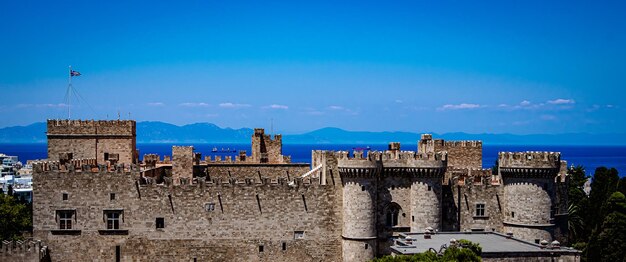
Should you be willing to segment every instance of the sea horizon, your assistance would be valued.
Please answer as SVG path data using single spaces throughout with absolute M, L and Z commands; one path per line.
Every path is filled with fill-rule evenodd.
M 513 152 L 536 151 L 561 152 L 561 160 L 566 160 L 569 166 L 581 165 L 585 168 L 587 175 L 591 176 L 598 167 L 614 168 L 618 170 L 620 177 L 626 176 L 626 145 L 604 145 L 600 146 L 584 145 L 503 145 L 483 144 L 483 157 L 482 162 L 483 168 L 491 168 L 495 163 L 498 152 Z M 164 155 L 171 156 L 171 145 L 194 146 L 194 151 L 202 154 L 203 159 L 206 156 L 236 156 L 235 152 L 228 153 L 212 152 L 214 148 L 220 151 L 229 149 L 238 151 L 243 150 L 250 154 L 250 143 L 183 143 L 174 142 L 170 143 L 137 143 L 140 160 L 144 154 L 158 154 L 162 159 Z M 371 150 L 382 151 L 387 149 L 388 144 L 358 144 L 354 143 L 348 144 L 305 144 L 283 143 L 283 155 L 291 156 L 292 163 L 311 163 L 311 150 L 351 151 L 355 148 L 364 148 L 369 146 Z M 25 164 L 27 160 L 43 159 L 47 158 L 47 143 L 0 143 L 0 153 L 18 156 L 19 161 Z M 409 145 L 402 143 L 402 150 L 411 151 L 417 151 L 417 143 Z

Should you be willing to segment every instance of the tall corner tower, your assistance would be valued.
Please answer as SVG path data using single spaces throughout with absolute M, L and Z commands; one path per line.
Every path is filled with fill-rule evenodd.
M 343 188 L 343 216 L 342 239 L 342 252 L 344 261 L 368 261 L 374 258 L 377 252 L 377 230 L 376 225 L 377 203 L 377 177 L 382 169 L 379 161 L 368 156 L 364 158 L 362 153 L 355 153 L 354 158 L 348 158 L 348 152 L 339 152 L 343 154 L 338 159 L 338 167 L 342 182 Z
M 505 200 L 503 220 L 505 232 L 512 233 L 515 237 L 531 241 L 552 240 L 556 229 L 555 216 L 557 209 L 556 184 L 557 178 L 561 176 L 562 164 L 560 158 L 560 153 L 548 152 L 500 152 L 498 160 L 498 170 L 504 182 L 504 196 Z

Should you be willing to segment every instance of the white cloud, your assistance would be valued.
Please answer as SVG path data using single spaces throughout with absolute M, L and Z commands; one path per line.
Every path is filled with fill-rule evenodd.
M 479 108 L 482 106 L 478 104 L 460 103 L 462 104 L 446 104 L 439 108 L 440 111 L 451 110 L 470 109 L 474 109 Z
M 334 106 L 329 106 L 329 109 L 334 110 L 343 110 L 344 108 L 340 106 L 332 105 Z
M 274 109 L 287 110 L 289 107 L 285 105 L 275 104 L 273 104 L 271 105 L 263 107 L 269 109 Z
M 527 100 L 523 100 L 525 101 L 520 102 L 520 106 L 528 106 L 532 103 L 531 102 Z
M 185 102 L 187 103 L 181 103 L 180 106 L 191 107 L 205 107 L 209 106 L 209 104 L 201 102 L 199 103 L 189 102 Z
M 550 104 L 561 105 L 569 104 L 573 104 L 576 102 L 572 99 L 564 99 L 558 98 L 560 99 L 550 100 L 546 102 Z
M 68 107 L 68 105 L 63 103 L 53 104 L 49 103 L 45 103 L 43 104 L 18 104 L 17 107 L 20 108 L 26 108 L 30 107 L 41 108 L 63 108 Z
M 224 102 L 226 103 L 221 103 L 220 102 L 219 107 L 226 108 L 240 108 L 249 107 L 252 105 L 246 104 L 240 104 L 228 102 Z
M 396 103 L 403 103 L 403 101 L 399 99 L 395 100 Z
M 165 104 L 161 102 L 151 102 L 146 104 L 149 106 L 164 106 Z

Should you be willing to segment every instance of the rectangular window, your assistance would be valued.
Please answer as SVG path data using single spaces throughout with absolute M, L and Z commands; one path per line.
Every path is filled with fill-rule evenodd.
M 115 230 L 120 229 L 120 220 L 122 211 L 107 211 L 106 213 L 105 211 L 106 221 L 106 229 L 111 230 Z
M 515 218 L 515 212 L 511 212 L 511 217 L 514 218 Z
M 264 246 L 263 245 L 259 245 L 259 250 L 260 254 L 262 252 L 264 252 Z
M 114 261 L 119 262 L 121 261 L 121 248 L 118 244 L 118 247 L 117 245 L 115 250 L 116 256 L 116 260 Z
M 72 229 L 72 221 L 75 211 L 71 210 L 64 210 L 62 211 L 57 211 L 59 219 L 59 229 L 66 230 L 64 229 L 68 230 Z
M 429 184 L 428 189 L 429 192 L 430 190 L 431 192 L 432 188 Z
M 105 161 L 109 160 L 109 153 L 104 153 L 104 159 Z
M 110 200 L 115 200 L 116 198 L 116 197 L 115 193 L 110 193 Z
M 485 216 L 485 204 L 483 203 L 479 203 L 481 204 L 476 204 L 476 211 L 475 216 L 479 216 L 481 217 Z
M 68 197 L 68 193 L 63 193 L 62 196 L 62 200 L 66 201 L 67 199 L 68 201 L 69 195 Z
M 287 249 L 286 242 L 283 242 L 282 245 L 282 250 L 285 251 Z
M 160 217 L 157 217 L 156 220 L 156 228 L 159 229 L 165 228 L 164 227 L 164 218 Z

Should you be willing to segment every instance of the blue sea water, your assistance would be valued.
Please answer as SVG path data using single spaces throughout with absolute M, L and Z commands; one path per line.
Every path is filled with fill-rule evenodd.
M 621 176 L 626 176 L 626 146 L 554 146 L 544 145 L 530 146 L 508 145 L 483 145 L 483 167 L 488 168 L 494 165 L 498 152 L 503 151 L 513 152 L 522 151 L 544 151 L 561 152 L 563 159 L 568 161 L 568 165 L 580 165 L 584 166 L 588 174 L 592 174 L 596 168 L 601 166 L 617 168 Z M 343 150 L 350 151 L 356 147 L 370 146 L 372 150 L 387 150 L 387 144 L 374 145 L 336 144 L 320 144 L 314 145 L 292 144 L 283 144 L 283 154 L 292 156 L 292 162 L 298 162 L 311 163 L 311 150 Z M 43 159 L 47 157 L 47 144 L 0 144 L 0 152 L 9 155 L 16 155 L 24 164 L 27 160 L 38 159 Z M 250 155 L 250 144 L 194 144 L 195 151 L 207 155 L 234 156 L 238 153 L 213 153 L 212 148 L 228 150 L 246 150 Z M 136 144 L 141 156 L 148 153 L 153 153 L 161 155 L 171 155 L 171 144 Z M 405 145 L 404 150 L 416 150 Z M 179 145 L 189 145 L 187 144 L 175 144 Z

